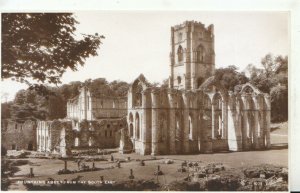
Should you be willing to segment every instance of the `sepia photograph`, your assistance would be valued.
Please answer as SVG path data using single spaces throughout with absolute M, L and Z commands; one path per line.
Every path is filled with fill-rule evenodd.
M 290 52 L 290 13 L 285 11 L 160 11 L 93 10 L 89 11 L 47 12 L 1 12 L 1 191 L 58 191 L 62 190 L 103 191 L 289 191 L 288 71 Z

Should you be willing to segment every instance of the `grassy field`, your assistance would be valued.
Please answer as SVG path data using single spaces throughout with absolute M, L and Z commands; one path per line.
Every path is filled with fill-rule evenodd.
M 78 177 L 82 180 L 87 181 L 100 181 L 100 176 L 104 176 L 104 180 L 113 181 L 119 181 L 128 180 L 130 173 L 130 169 L 133 169 L 133 174 L 136 180 L 142 179 L 145 180 L 154 180 L 164 183 L 168 183 L 172 181 L 182 180 L 183 178 L 187 177 L 187 173 L 176 172 L 184 160 L 189 161 L 198 162 L 204 165 L 211 163 L 223 163 L 226 168 L 240 168 L 264 164 L 271 164 L 286 167 L 288 167 L 288 151 L 287 147 L 282 149 L 274 149 L 262 151 L 233 152 L 229 153 L 200 154 L 196 155 L 172 155 L 156 156 L 156 161 L 150 156 L 142 156 L 134 153 L 125 155 L 117 153 L 113 153 L 115 159 L 125 160 L 130 155 L 131 161 L 121 163 L 121 168 L 117 168 L 115 162 L 105 161 L 96 161 L 94 165 L 98 168 L 102 168 L 104 170 L 89 172 L 85 172 L 74 174 L 57 175 L 57 172 L 64 168 L 64 162 L 56 159 L 46 159 L 26 158 L 31 164 L 19 166 L 19 171 L 15 173 L 13 178 L 14 180 L 27 178 L 30 168 L 33 168 L 35 177 L 30 180 L 47 180 L 48 178 L 52 178 L 56 180 L 70 180 Z M 287 123 L 272 124 L 271 141 L 272 145 L 287 144 L 288 140 Z M 74 161 L 68 161 L 68 170 L 78 170 L 78 164 Z M 159 164 L 164 175 L 158 177 L 153 174 L 156 169 Z M 165 159 L 170 159 L 175 162 L 172 164 L 167 164 L 163 163 Z M 145 160 L 145 166 L 140 166 L 140 160 Z M 92 162 L 86 162 L 86 165 L 92 166 Z M 103 155 L 109 160 L 110 160 L 110 155 Z

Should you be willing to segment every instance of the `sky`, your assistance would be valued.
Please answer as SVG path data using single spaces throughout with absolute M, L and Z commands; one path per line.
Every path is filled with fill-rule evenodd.
M 215 62 L 216 68 L 225 67 L 231 65 L 237 66 L 241 72 L 250 63 L 260 67 L 260 62 L 262 57 L 269 53 L 276 55 L 288 55 L 289 51 L 289 17 L 288 12 L 225 12 L 187 11 L 91 11 L 75 12 L 75 17 L 80 23 L 77 27 L 77 34 L 80 38 L 80 33 L 87 34 L 93 34 L 97 33 L 106 36 L 98 51 L 98 56 L 87 59 L 84 67 L 79 67 L 77 73 L 69 70 L 62 76 L 62 82 L 67 83 L 74 81 L 83 81 L 90 78 L 93 79 L 103 77 L 109 81 L 118 80 L 122 80 L 130 83 L 142 73 L 151 82 L 160 82 L 169 77 L 170 30 L 171 26 L 180 24 L 187 20 L 193 20 L 202 22 L 206 26 L 214 23 L 215 31 Z M 1 94 L 8 93 L 8 97 L 1 100 L 13 100 L 15 93 L 19 90 L 28 87 L 23 84 L 5 80 L 1 84 Z

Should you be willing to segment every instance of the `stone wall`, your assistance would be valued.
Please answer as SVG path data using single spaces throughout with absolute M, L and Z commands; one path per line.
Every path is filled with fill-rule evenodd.
M 270 106 L 269 95 L 262 93 L 256 88 L 250 84 L 243 85 L 241 91 L 236 93 L 229 92 L 212 82 L 204 83 L 205 87 L 194 90 L 181 90 L 165 88 L 151 87 L 142 75 L 133 82 L 128 94 L 128 114 L 127 118 L 129 135 L 132 141 L 134 149 L 137 153 L 157 155 L 162 154 L 184 154 L 201 152 L 206 153 L 222 151 L 240 151 L 254 149 L 262 149 L 270 147 Z
M 67 106 L 67 118 L 79 121 L 86 120 L 94 120 L 108 118 L 120 118 L 126 116 L 127 112 L 127 97 L 112 97 L 94 96 L 91 94 L 87 87 L 82 87 L 80 90 L 80 94 L 76 97 L 68 101 Z
M 2 138 L 1 139 L 1 145 L 5 147 L 8 150 L 35 150 L 37 149 L 36 138 L 36 123 L 33 121 L 26 121 L 23 123 L 18 123 L 13 121 L 7 120 L 1 120 L 1 126 L 2 124 L 1 133 Z
M 37 131 L 38 151 L 42 152 L 55 153 L 59 154 L 63 156 L 69 156 L 73 150 L 81 150 L 96 149 L 113 148 L 119 147 L 120 139 L 121 135 L 120 130 L 128 127 L 125 119 L 104 119 L 102 120 L 91 121 L 83 120 L 80 122 L 74 123 L 77 121 L 71 120 L 38 121 Z

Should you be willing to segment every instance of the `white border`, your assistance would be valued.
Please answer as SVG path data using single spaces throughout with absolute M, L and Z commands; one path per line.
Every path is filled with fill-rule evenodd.
M 0 12 L 38 12 L 42 11 L 46 12 L 87 11 L 91 10 L 95 11 L 108 10 L 132 10 L 155 11 L 177 11 L 181 10 L 188 11 L 203 10 L 210 11 L 290 11 L 290 33 L 291 51 L 289 57 L 289 161 L 290 191 L 300 190 L 300 142 L 297 141 L 300 139 L 300 128 L 298 128 L 300 124 L 300 111 L 297 115 L 297 109 L 300 109 L 300 103 L 297 97 L 300 97 L 299 86 L 297 88 L 297 83 L 300 83 L 300 76 L 296 73 L 300 71 L 300 4 L 300 0 L 83 0 L 53 0 L 49 1 L 35 0 L 28 0 L 24 1 L 18 0 L 0 0 Z

